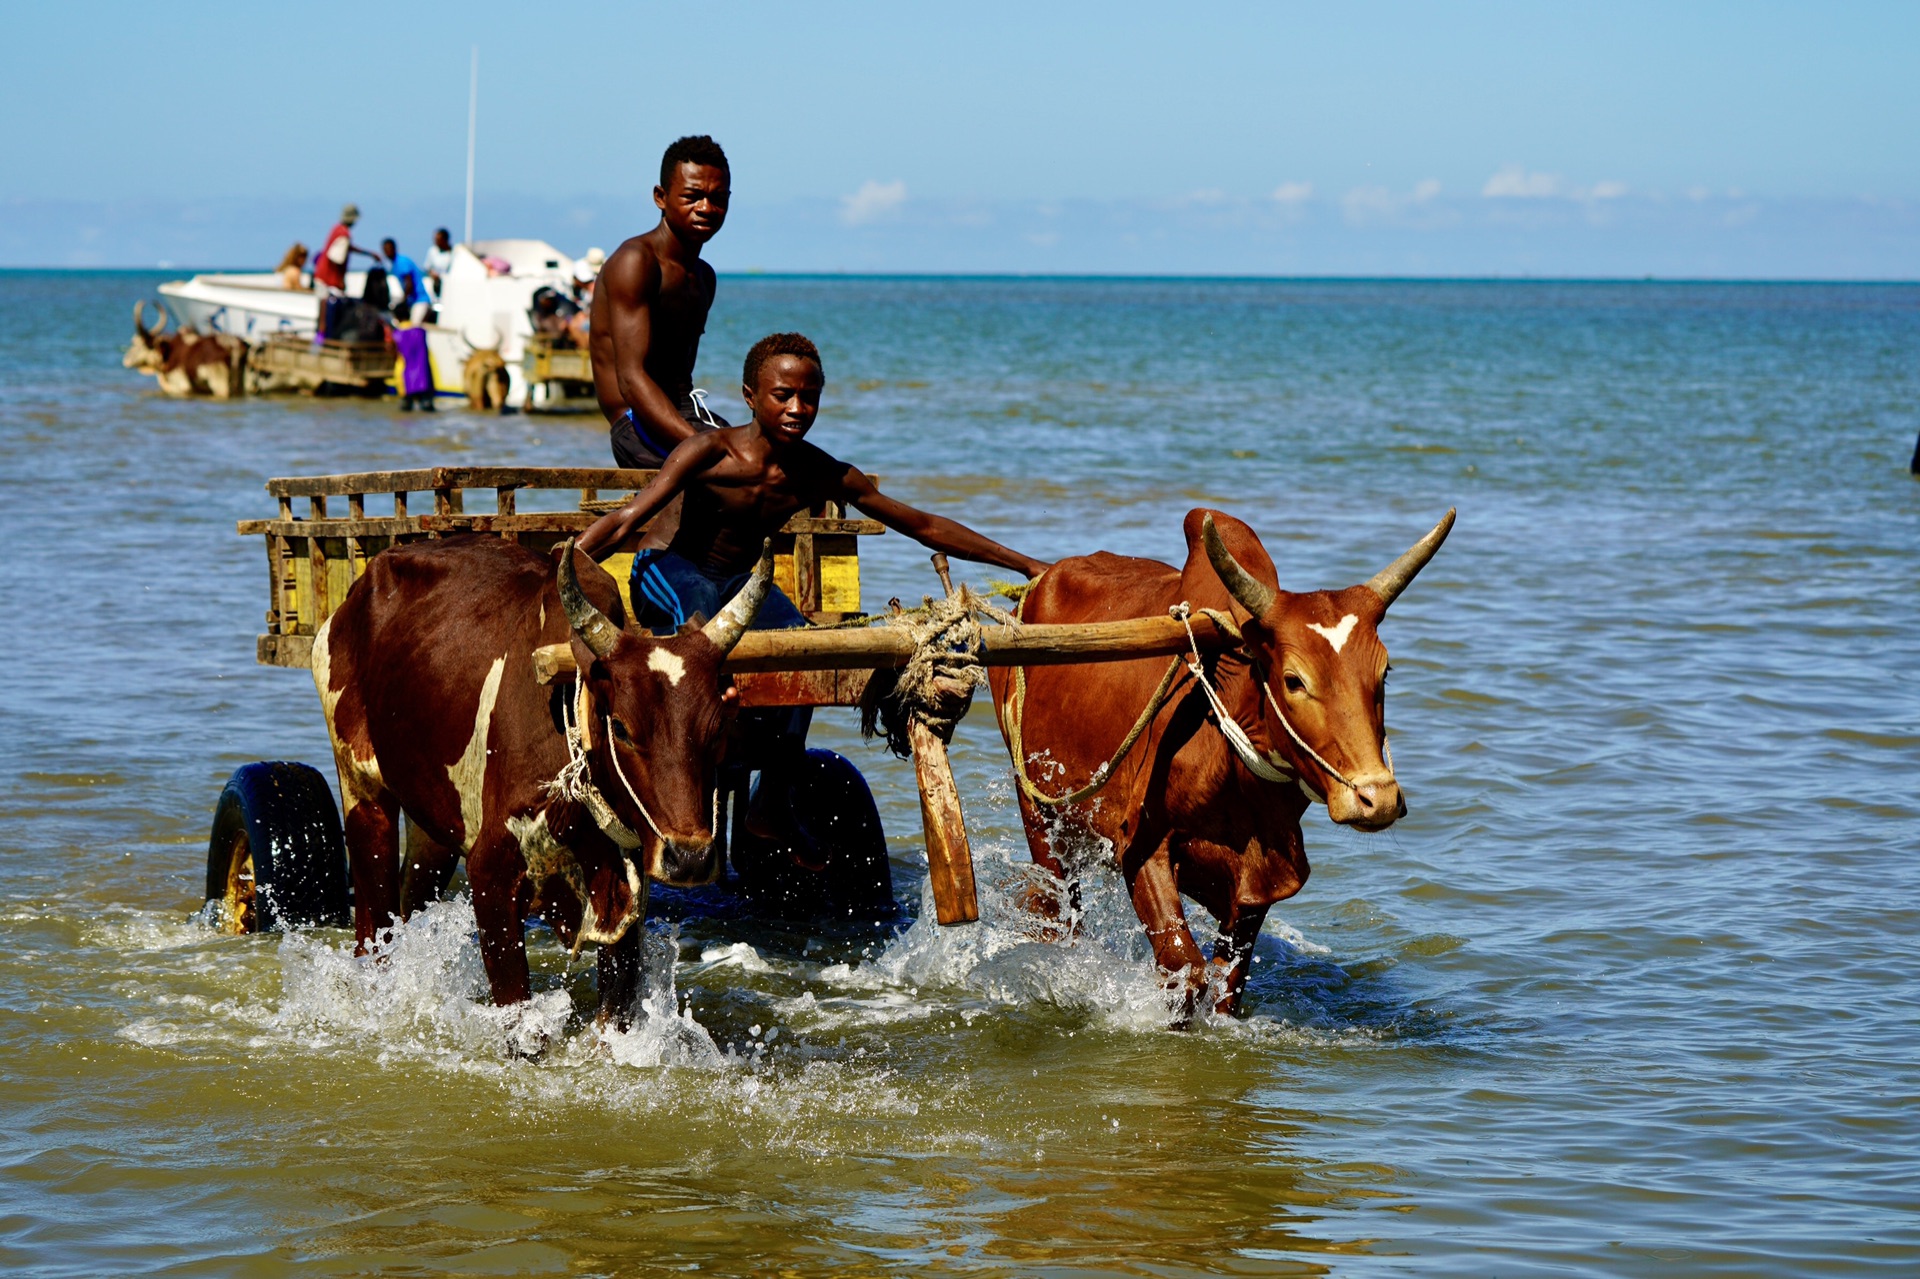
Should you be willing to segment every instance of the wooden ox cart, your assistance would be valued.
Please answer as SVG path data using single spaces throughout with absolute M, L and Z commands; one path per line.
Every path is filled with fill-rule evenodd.
M 374 557 L 394 544 L 468 533 L 499 535 L 542 552 L 578 533 L 653 477 L 650 470 L 582 468 L 435 467 L 427 469 L 274 479 L 265 485 L 279 506 L 275 517 L 239 522 L 239 533 L 264 539 L 268 603 L 255 654 L 261 664 L 309 670 L 315 635 Z M 732 651 L 725 667 L 736 677 L 741 707 L 856 707 L 878 671 L 905 667 L 917 649 L 908 627 L 863 624 L 858 539 L 884 532 L 879 522 L 852 517 L 831 503 L 792 518 L 775 540 L 775 581 L 815 626 L 802 630 L 749 632 Z M 287 923 L 344 923 L 348 900 L 341 824 L 324 776 L 306 765 L 263 762 L 236 771 L 218 805 L 208 861 L 207 898 L 224 903 L 227 926 L 241 932 Z M 1186 651 L 1190 631 L 1172 617 L 1072 626 L 989 626 L 981 634 L 977 660 L 986 665 L 1037 665 L 1125 659 Z M 910 733 L 939 922 L 952 925 L 978 918 L 970 850 L 943 738 L 916 720 Z M 573 680 L 572 654 L 558 646 L 536 653 L 536 668 L 545 681 Z M 633 547 L 627 546 L 604 561 L 630 611 L 628 579 Z M 735 852 L 744 836 L 744 772 L 728 794 Z M 1195 619 L 1193 632 L 1208 649 L 1220 643 L 1209 620 Z M 725 839 L 729 823 L 721 821 L 715 837 Z
M 395 355 L 393 348 L 384 342 L 349 342 L 330 339 L 318 343 L 310 335 L 274 334 L 253 346 L 248 363 L 248 391 L 255 394 L 289 391 L 315 392 L 330 389 L 361 394 L 383 394 L 394 373 Z

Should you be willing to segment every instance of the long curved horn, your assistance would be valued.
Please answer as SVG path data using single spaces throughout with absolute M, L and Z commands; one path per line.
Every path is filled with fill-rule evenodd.
M 140 299 L 134 304 L 133 313 L 133 321 L 136 332 L 141 338 L 151 341 L 154 335 L 147 327 L 144 322 L 145 299 Z
M 158 321 L 152 333 L 157 336 L 164 332 L 169 324 L 175 322 L 175 318 L 162 301 L 155 304 L 159 317 Z
M 1250 575 L 1225 546 L 1210 514 L 1203 517 L 1202 538 L 1210 563 L 1235 600 L 1256 618 L 1264 617 L 1277 598 L 1276 592 Z
M 573 564 L 574 540 L 568 538 L 559 564 L 557 582 L 560 598 L 571 628 L 597 657 L 604 659 L 612 655 L 621 632 L 602 612 L 587 599 L 580 587 Z
M 773 553 L 771 539 L 763 542 L 763 551 L 749 580 L 740 590 L 703 629 L 703 635 L 724 653 L 729 652 L 735 647 L 757 614 L 770 589 L 773 570 Z
M 1433 529 L 1385 569 L 1365 584 L 1380 597 L 1384 605 L 1390 605 L 1435 554 L 1447 537 L 1455 521 L 1457 508 L 1451 508 Z

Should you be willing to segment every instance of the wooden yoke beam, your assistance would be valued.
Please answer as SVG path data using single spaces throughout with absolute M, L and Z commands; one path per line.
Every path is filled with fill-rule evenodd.
M 1039 666 L 1106 662 L 1168 656 L 1189 650 L 1186 628 L 1173 617 L 1150 617 L 1099 623 L 983 627 L 980 660 L 984 666 Z M 866 628 L 767 630 L 748 631 L 728 657 L 724 668 L 731 672 L 870 670 L 904 667 L 913 652 L 913 642 L 902 628 L 876 625 Z M 558 643 L 535 652 L 536 669 L 542 683 L 572 676 L 574 669 L 570 646 Z M 1194 636 L 1203 652 L 1217 652 L 1233 644 L 1206 616 L 1192 619 Z

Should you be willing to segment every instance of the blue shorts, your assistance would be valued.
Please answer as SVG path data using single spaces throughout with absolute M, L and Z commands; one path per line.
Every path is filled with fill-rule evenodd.
M 685 558 L 665 549 L 643 549 L 634 556 L 629 586 L 638 624 L 658 635 L 670 635 L 698 613 L 710 620 L 748 582 L 749 572 L 716 579 Z M 807 625 L 806 619 L 777 586 L 771 588 L 749 629 L 789 629 Z

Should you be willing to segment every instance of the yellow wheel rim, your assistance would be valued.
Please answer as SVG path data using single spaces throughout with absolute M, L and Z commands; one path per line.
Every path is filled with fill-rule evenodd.
M 249 934 L 255 932 L 256 915 L 255 910 L 256 889 L 253 857 L 247 836 L 243 831 L 234 841 L 230 855 L 223 897 L 225 928 L 232 934 Z

